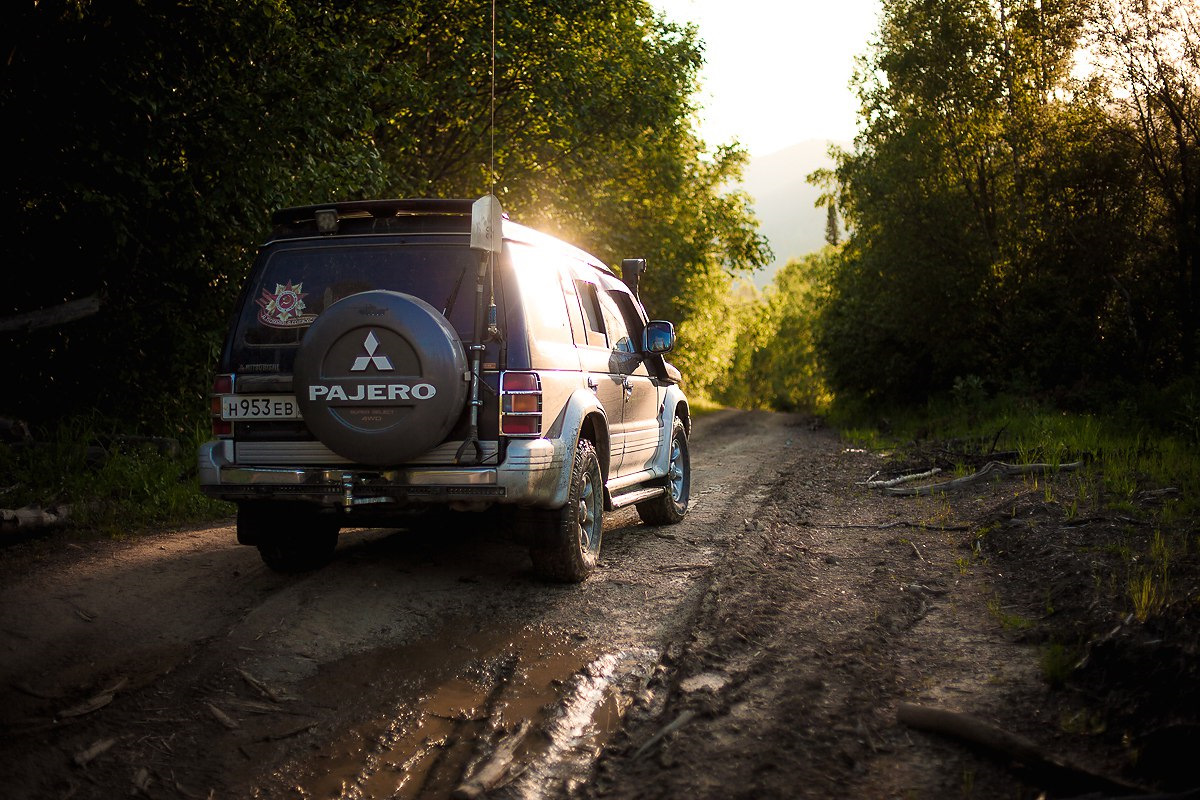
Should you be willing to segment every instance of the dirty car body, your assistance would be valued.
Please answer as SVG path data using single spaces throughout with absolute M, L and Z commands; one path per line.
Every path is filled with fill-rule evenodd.
M 675 523 L 686 513 L 690 493 L 689 408 L 676 371 L 663 357 L 675 341 L 671 323 L 649 319 L 635 292 L 644 261 L 628 260 L 625 279 L 582 250 L 501 217 L 493 197 L 489 203 L 451 200 L 361 201 L 286 209 L 273 215 L 274 231 L 260 251 L 237 307 L 211 393 L 214 438 L 199 449 L 200 486 L 207 494 L 238 503 L 238 541 L 257 546 L 268 566 L 286 571 L 318 567 L 332 556 L 341 527 L 386 524 L 420 509 L 505 510 L 507 521 L 529 547 L 536 571 L 551 580 L 582 581 L 596 566 L 604 511 L 634 504 L 646 522 Z

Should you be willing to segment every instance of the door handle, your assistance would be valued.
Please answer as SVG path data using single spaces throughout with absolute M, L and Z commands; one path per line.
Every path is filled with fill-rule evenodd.
M 598 384 L 595 378 L 589 375 L 586 380 L 588 388 L 595 392 L 598 388 Z
M 623 377 L 623 386 L 626 397 L 630 397 L 633 392 L 633 386 L 632 382 L 629 377 Z

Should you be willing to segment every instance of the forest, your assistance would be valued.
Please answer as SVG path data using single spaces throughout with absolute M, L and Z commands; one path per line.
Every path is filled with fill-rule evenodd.
M 743 193 L 725 191 L 739 176 L 746 154 L 733 144 L 710 151 L 695 133 L 693 100 L 703 51 L 693 29 L 668 23 L 643 0 L 498 2 L 495 21 L 494 170 L 492 132 L 492 5 L 488 2 L 291 2 L 287 1 L 51 0 L 23 6 L 5 27 L 0 109 L 9 139 L 0 241 L 11 289 L 0 304 L 0 319 L 87 299 L 100 311 L 70 324 L 0 332 L 11 387 L 0 413 L 44 425 L 82 413 L 118 418 L 127 430 L 184 436 L 206 425 L 208 383 L 237 292 L 274 209 L 335 199 L 426 196 L 477 197 L 493 189 L 512 218 L 566 238 L 612 264 L 634 255 L 653 265 L 642 294 L 653 315 L 674 320 L 685 346 L 676 359 L 702 395 L 733 344 L 734 329 L 721 325 L 733 275 L 757 269 L 770 258 Z
M 809 177 L 824 186 L 828 247 L 789 264 L 761 296 L 739 281 L 772 258 L 745 193 L 735 189 L 748 155 L 737 143 L 704 143 L 697 133 L 695 102 L 705 50 L 693 27 L 672 24 L 643 0 L 513 0 L 495 4 L 481 0 L 335 3 L 280 0 L 45 0 L 20 6 L 5 26 L 0 102 L 8 140 L 0 242 L 11 289 L 0 304 L 0 321 L 76 302 L 96 311 L 79 320 L 42 327 L 8 324 L 0 332 L 10 388 L 0 413 L 44 425 L 85 414 L 118 420 L 127 431 L 188 437 L 204 427 L 209 377 L 239 285 L 275 208 L 324 200 L 398 196 L 474 197 L 493 190 L 513 218 L 562 236 L 612 264 L 632 255 L 649 259 L 643 294 L 650 315 L 675 320 L 681 340 L 675 358 L 694 397 L 735 405 L 821 412 L 835 406 L 919 405 L 937 396 L 1015 393 L 1083 410 L 1135 401 L 1195 420 L 1200 401 L 1197 362 L 1200 276 L 1200 35 L 1193 6 L 1157 0 L 884 0 L 876 37 L 865 45 L 853 87 L 862 105 L 854 146 L 835 152 L 836 168 Z
M 835 152 L 836 168 L 809 177 L 822 185 L 830 220 L 825 251 L 791 263 L 778 275 L 772 295 L 743 309 L 739 372 L 752 378 L 731 401 L 765 398 L 772 407 L 810 408 L 835 398 L 852 399 L 861 407 L 925 403 L 932 397 L 1010 393 L 1081 411 L 1139 410 L 1145 417 L 1186 423 L 1195 438 L 1200 404 L 1197 363 L 1200 278 L 1200 19 L 1193 4 L 1136 0 L 885 0 L 877 38 L 860 59 L 854 86 L 861 103 L 858 135 L 852 149 Z

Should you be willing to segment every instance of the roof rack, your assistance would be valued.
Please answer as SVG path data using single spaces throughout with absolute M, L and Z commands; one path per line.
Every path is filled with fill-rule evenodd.
M 404 216 L 439 215 L 471 216 L 472 199 L 417 198 L 413 199 L 389 199 L 334 202 L 280 209 L 272 214 L 271 220 L 273 225 L 295 225 L 313 221 L 317 211 L 336 210 L 338 219 L 359 218 L 390 218 Z

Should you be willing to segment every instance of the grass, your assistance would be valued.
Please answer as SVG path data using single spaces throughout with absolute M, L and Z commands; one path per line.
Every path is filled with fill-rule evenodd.
M 1200 401 L 1191 395 L 1183 407 L 1159 406 L 1139 415 L 1137 407 L 1127 403 L 1110 414 L 1068 412 L 1020 397 L 987 397 L 978 381 L 958 381 L 951 396 L 908 411 L 888 409 L 887 419 L 874 426 L 862 423 L 871 416 L 835 408 L 828 419 L 851 445 L 877 451 L 903 452 L 912 445 L 915 459 L 928 450 L 921 442 L 953 443 L 953 452 L 973 454 L 973 458 L 955 457 L 953 475 L 960 478 L 997 454 L 1020 463 L 1043 463 L 1055 466 L 1083 460 L 1079 470 L 1026 480 L 1024 493 L 1069 521 L 1085 522 L 1094 516 L 1127 525 L 1124 542 L 1111 551 L 1110 573 L 1097 577 L 1097 585 L 1125 600 L 1128 612 L 1143 621 L 1178 604 L 1185 608 L 1200 602 L 1194 586 L 1180 576 L 1192 574 L 1171 565 L 1194 561 L 1200 549 L 1200 415 Z M 1006 628 L 1023 627 L 1019 618 L 1006 614 L 996 602 L 992 613 Z M 975 554 L 955 560 L 958 572 L 965 572 L 975 562 Z
M 1002 605 L 997 595 L 988 600 L 987 607 L 992 617 L 996 619 L 1005 631 L 1021 631 L 1033 628 L 1034 622 L 1030 619 L 1017 614 L 1008 612 Z
M 1049 685 L 1056 688 L 1063 686 L 1079 661 L 1079 654 L 1074 650 L 1060 643 L 1054 642 L 1042 647 L 1039 656 L 1039 663 L 1043 677 Z
M 15 446 L 0 446 L 0 484 L 5 487 L 0 503 L 5 507 L 69 505 L 69 527 L 119 537 L 143 528 L 186 524 L 229 514 L 233 506 L 204 497 L 198 490 L 194 452 L 207 432 L 198 429 L 190 433 L 173 452 L 161 442 L 130 441 L 116 435 L 112 424 L 99 419 L 82 417 L 62 422 L 55 429 L 36 433 L 34 442 Z

